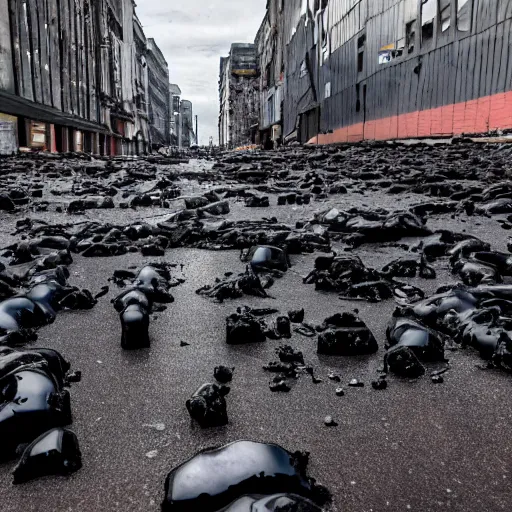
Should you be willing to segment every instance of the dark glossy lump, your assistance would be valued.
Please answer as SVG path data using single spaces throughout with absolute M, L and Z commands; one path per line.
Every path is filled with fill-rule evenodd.
M 293 454 L 277 445 L 245 441 L 240 441 L 222 447 L 202 452 L 172 471 L 167 478 L 165 488 L 165 497 L 161 510 L 170 512 L 193 511 L 212 512 L 216 511 L 245 512 L 260 510 L 278 511 L 281 504 L 286 508 L 290 504 L 302 504 L 303 508 L 290 508 L 290 510 L 319 511 L 312 503 L 305 502 L 303 498 L 314 501 L 315 497 L 315 486 L 306 476 L 307 457 L 300 454 Z M 262 507 L 256 509 L 256 503 Z

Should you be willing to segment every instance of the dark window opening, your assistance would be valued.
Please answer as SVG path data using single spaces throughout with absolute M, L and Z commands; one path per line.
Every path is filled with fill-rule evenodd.
M 27 124 L 25 118 L 19 116 L 17 124 L 18 145 L 21 147 L 28 147 Z
M 363 71 L 364 67 L 364 56 L 366 41 L 366 34 L 362 34 L 357 40 L 358 54 L 357 67 L 358 65 L 358 72 L 360 73 Z
M 471 10 L 472 6 L 470 0 L 457 0 L 457 27 L 459 31 L 464 32 L 469 32 L 471 29 Z
M 361 108 L 360 93 L 360 88 L 359 84 L 356 84 L 356 112 L 360 112 Z
M 415 48 L 416 28 L 416 20 L 414 20 L 406 24 L 406 43 L 407 53 L 409 54 L 413 53 Z
M 422 44 L 430 42 L 434 36 L 434 27 L 435 19 L 437 15 L 437 0 L 422 0 L 421 20 L 422 26 Z

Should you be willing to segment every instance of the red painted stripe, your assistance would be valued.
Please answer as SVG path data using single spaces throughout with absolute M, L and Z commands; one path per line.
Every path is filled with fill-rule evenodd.
M 363 140 L 384 140 L 436 136 L 446 136 L 466 134 L 486 133 L 492 130 L 503 129 L 512 129 L 512 91 L 461 103 L 379 119 L 340 128 L 331 133 L 312 138 L 308 144 L 329 144 L 343 142 L 359 142 Z

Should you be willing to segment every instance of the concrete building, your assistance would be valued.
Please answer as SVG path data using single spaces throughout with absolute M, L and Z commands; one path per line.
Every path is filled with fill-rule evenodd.
M 170 96 L 170 142 L 171 146 L 179 146 L 180 115 L 181 91 L 180 87 L 176 84 L 169 84 Z
M 168 65 L 161 51 L 158 47 L 154 39 L 149 38 L 147 42 L 147 60 L 149 80 L 149 111 L 151 144 L 154 149 L 161 147 L 170 145 L 170 103 L 169 80 L 169 70 Z
M 149 76 L 146 55 L 147 41 L 140 22 L 135 15 L 134 22 L 135 60 L 135 66 L 133 78 L 134 82 L 135 104 L 137 111 L 136 119 L 138 120 L 138 124 L 135 135 L 137 154 L 145 154 L 149 149 L 150 140 L 149 125 Z
M 193 107 L 192 102 L 186 100 L 182 100 L 180 105 L 181 127 L 181 132 L 182 148 L 189 148 L 191 145 L 196 143 L 194 128 L 193 117 Z
M 498 131 L 512 131 L 512 0 L 286 0 L 268 0 L 266 14 L 256 38 L 261 79 L 259 129 L 263 142 L 275 136 L 278 123 L 282 128 L 282 138 L 285 142 L 297 140 L 304 143 L 328 143 L 492 133 Z M 233 139 L 234 111 L 221 101 L 220 131 L 224 141 Z M 224 63 L 220 87 L 221 99 L 236 93 L 223 88 L 229 76 Z
M 259 70 L 256 44 L 233 43 L 231 47 L 230 55 L 226 58 L 221 58 L 220 65 L 219 96 L 220 107 L 219 120 L 219 142 L 222 147 L 237 147 L 255 143 L 259 124 Z
M 140 23 L 136 17 L 134 0 L 32 0 L 28 2 L 20 0 L 0 0 L 0 154 L 8 154 L 21 148 L 30 151 L 81 151 L 104 155 L 143 153 L 149 146 L 150 135 L 148 123 L 150 86 L 146 58 L 146 40 Z
M 282 0 L 268 0 L 267 11 L 256 37 L 257 57 L 260 70 L 259 129 L 260 141 L 264 147 L 270 148 L 281 142 L 282 132 L 283 95 L 284 77 L 284 57 L 283 34 L 285 20 Z

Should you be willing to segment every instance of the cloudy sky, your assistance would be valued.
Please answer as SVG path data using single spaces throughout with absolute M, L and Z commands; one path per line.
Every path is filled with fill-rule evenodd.
M 139 0 L 136 11 L 143 26 L 146 37 L 153 37 L 165 56 L 169 66 L 171 83 L 177 83 L 182 91 L 182 97 L 193 102 L 194 115 L 199 115 L 199 128 L 200 144 L 207 144 L 211 134 L 217 143 L 218 135 L 218 81 L 220 57 L 228 55 L 231 42 L 253 42 L 265 12 L 266 0 L 188 0 L 184 1 L 152 0 Z

